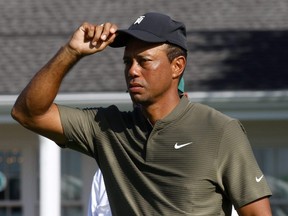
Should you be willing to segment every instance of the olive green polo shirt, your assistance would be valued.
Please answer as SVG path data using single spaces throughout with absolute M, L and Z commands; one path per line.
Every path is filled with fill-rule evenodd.
M 207 106 L 197 103 L 191 103 L 187 98 L 182 97 L 180 102 L 171 113 L 152 127 L 144 117 L 139 109 L 128 112 L 120 112 L 116 106 L 111 106 L 107 108 L 76 109 L 59 106 L 60 115 L 65 134 L 69 140 L 66 147 L 79 151 L 95 158 L 102 171 L 104 178 L 113 216 L 134 215 L 201 215 L 205 216 L 212 215 L 231 215 L 231 209 L 232 203 L 237 208 L 271 194 L 265 178 L 259 168 L 255 159 L 244 129 L 239 122 Z

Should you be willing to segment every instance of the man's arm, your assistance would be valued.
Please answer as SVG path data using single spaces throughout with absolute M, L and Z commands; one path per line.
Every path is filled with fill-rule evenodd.
M 34 76 L 30 82 L 21 93 L 15 103 L 11 113 L 12 117 L 25 127 L 33 131 L 49 138 L 58 143 L 62 143 L 66 141 L 61 123 L 57 105 L 53 103 L 62 82 L 65 76 L 69 71 L 83 56 L 93 54 L 106 48 L 115 38 L 115 33 L 117 29 L 116 25 L 110 23 L 106 23 L 101 25 L 94 25 L 87 23 L 83 23 L 74 33 L 72 37 L 68 43 L 58 51 L 58 53 Z
M 238 211 L 239 216 L 272 216 L 269 199 L 270 198 L 266 197 L 261 199 L 260 199 L 244 206 L 236 210 Z

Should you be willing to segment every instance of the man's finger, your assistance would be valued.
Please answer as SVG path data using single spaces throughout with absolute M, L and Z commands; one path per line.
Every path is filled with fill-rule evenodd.
M 93 25 L 89 23 L 85 22 L 85 24 L 84 22 L 80 28 L 83 32 L 84 31 L 85 36 L 88 40 L 89 39 L 93 38 L 95 33 L 95 29 L 94 25 Z
M 108 37 L 110 38 L 112 33 L 113 35 L 117 30 L 117 26 L 114 24 L 108 22 L 104 24 L 102 24 L 103 28 L 104 28 L 101 36 L 101 40 L 106 41 Z

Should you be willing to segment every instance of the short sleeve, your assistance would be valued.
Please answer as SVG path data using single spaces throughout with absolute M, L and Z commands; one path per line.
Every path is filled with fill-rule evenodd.
M 263 197 L 270 196 L 271 192 L 269 188 L 264 175 L 260 169 L 255 158 L 245 130 L 239 121 L 235 120 L 231 120 L 224 126 L 217 159 L 218 163 L 218 171 L 217 175 L 219 184 L 224 192 L 231 200 L 236 209 Z
M 60 114 L 61 123 L 63 128 L 64 133 L 68 141 L 65 145 L 60 147 L 67 147 L 93 157 L 94 157 L 94 148 L 93 137 L 96 132 L 97 134 L 97 125 L 93 123 L 97 110 L 95 109 L 80 109 L 63 106 L 58 105 L 58 109 Z

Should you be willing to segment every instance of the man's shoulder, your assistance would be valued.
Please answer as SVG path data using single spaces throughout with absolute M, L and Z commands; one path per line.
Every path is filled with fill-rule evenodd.
M 192 115 L 193 116 L 198 119 L 202 122 L 208 121 L 210 123 L 220 123 L 224 124 L 231 121 L 235 120 L 235 119 L 220 111 L 208 105 L 200 103 L 196 103 L 190 102 L 189 105 L 191 109 L 189 109 Z

